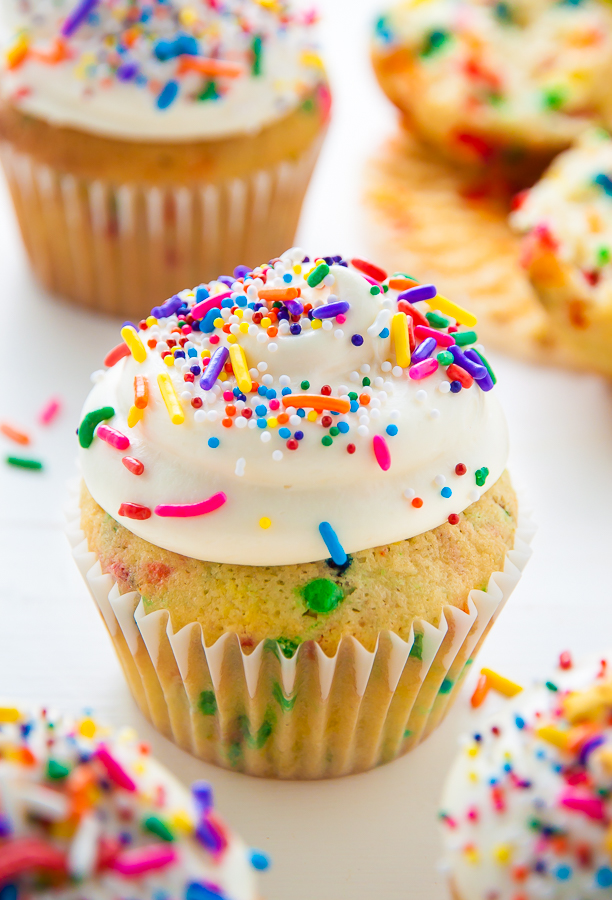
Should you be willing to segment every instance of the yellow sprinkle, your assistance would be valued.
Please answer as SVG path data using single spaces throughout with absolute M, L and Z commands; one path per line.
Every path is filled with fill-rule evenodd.
M 147 357 L 147 352 L 136 330 L 131 326 L 124 326 L 121 330 L 121 336 L 129 348 L 133 357 L 137 362 L 141 363 L 145 361 Z
M 158 385 L 171 420 L 173 424 L 181 424 L 185 421 L 185 416 L 178 397 L 170 377 L 169 373 L 162 373 L 157 376 Z
M 496 861 L 501 864 L 506 864 L 510 862 L 512 855 L 512 845 L 506 843 L 497 845 L 493 850 L 493 856 Z
M 18 721 L 21 717 L 20 711 L 16 708 L 12 707 L 0 707 L 0 723 L 4 724 L 8 723 L 12 723 Z
M 169 820 L 172 827 L 177 830 L 186 833 L 192 833 L 194 826 L 193 821 L 186 810 L 178 810 L 173 813 Z
M 228 374 L 224 371 L 222 371 L 218 377 L 218 378 L 221 382 L 225 382 L 228 378 Z
M 204 358 L 210 358 L 211 356 L 211 352 L 209 349 L 205 349 L 201 351 L 201 357 Z
M 29 44 L 25 35 L 21 35 L 13 46 L 7 51 L 6 56 L 7 67 L 10 69 L 16 68 L 26 58 L 29 48 Z
M 244 351 L 240 345 L 233 343 L 229 350 L 231 363 L 238 386 L 243 394 L 247 394 L 252 389 L 252 381 L 249 370 Z
M 168 353 L 163 359 L 165 364 L 170 367 L 174 366 L 174 356 L 172 353 Z
M 141 762 L 134 762 L 132 763 L 135 773 L 143 775 L 146 770 L 146 766 Z
M 469 781 L 475 784 L 479 782 L 479 778 L 476 772 L 475 771 L 471 771 L 468 773 L 468 777 Z
M 240 323 L 239 328 L 240 332 L 247 335 L 250 325 L 247 321 Z
M 306 417 L 309 421 L 314 422 L 316 421 L 318 416 L 317 411 L 313 410 L 312 410 L 310 411 L 309 411 Z
M 541 727 L 536 730 L 536 736 L 549 743 L 563 750 L 567 749 L 568 743 L 568 734 L 551 725 L 547 725 Z
M 391 323 L 391 335 L 394 343 L 396 359 L 398 366 L 406 369 L 410 364 L 411 359 L 409 339 L 407 315 L 403 312 L 398 312 L 393 317 Z
M 463 852 L 467 862 L 473 864 L 477 864 L 480 860 L 480 856 L 478 850 L 475 846 L 470 844 L 463 848 Z
M 96 730 L 96 725 L 93 719 L 87 718 L 83 719 L 79 725 L 79 731 L 80 735 L 86 738 L 93 738 L 95 734 Z
M 293 272 L 296 274 L 301 274 L 302 270 L 302 266 L 299 264 L 297 264 L 293 266 Z
M 237 310 L 236 308 L 235 315 L 239 318 L 243 318 L 244 314 L 244 312 L 242 309 L 238 308 Z
M 323 68 L 323 65 L 321 57 L 318 54 L 311 51 L 306 50 L 301 53 L 301 61 L 303 65 L 316 68 Z
M 591 720 L 599 721 L 608 717 L 612 704 L 612 681 L 605 681 L 584 691 L 573 692 L 563 699 L 562 703 L 565 716 L 571 724 Z
M 313 330 L 317 330 L 321 328 L 322 328 L 322 320 L 315 318 L 313 318 L 311 323 L 311 327 Z
M 197 15 L 195 11 L 191 8 L 186 8 L 181 10 L 179 14 L 179 18 L 182 24 L 186 26 L 190 26 L 197 21 Z
M 492 670 L 483 667 L 480 674 L 486 676 L 489 682 L 490 688 L 505 696 L 510 697 L 514 696 L 524 690 L 521 686 L 500 675 Z
M 262 328 L 267 328 L 271 326 L 271 320 L 269 317 L 265 317 L 261 319 L 260 323 Z
M 273 417 L 272 417 L 267 420 L 267 423 L 268 427 L 273 428 L 277 427 L 278 423 L 278 422 L 277 418 Z
M 148 327 L 152 327 L 153 325 L 157 324 L 158 319 L 152 316 L 148 316 L 146 320 L 146 323 Z
M 438 294 L 434 299 L 428 302 L 431 308 L 438 310 L 445 315 L 451 316 L 459 323 L 469 327 L 475 326 L 478 320 L 476 316 L 443 296 Z
M 144 410 L 138 408 L 134 405 L 132 405 L 129 411 L 127 419 L 127 423 L 129 428 L 133 428 L 144 416 Z
M 237 339 L 236 335 L 232 334 L 228 334 L 230 335 L 227 335 L 227 342 L 232 345 L 237 343 Z
M 272 523 L 270 519 L 267 517 L 263 517 L 259 520 L 259 524 L 262 529 L 266 529 L 270 528 Z
M 219 317 L 219 318 L 215 319 L 213 323 L 213 325 L 217 328 L 222 328 L 225 323 L 224 322 L 223 318 Z
M 468 756 L 472 757 L 472 758 L 477 756 L 479 752 L 479 748 L 477 744 L 472 744 L 474 745 L 469 746 L 466 751 Z

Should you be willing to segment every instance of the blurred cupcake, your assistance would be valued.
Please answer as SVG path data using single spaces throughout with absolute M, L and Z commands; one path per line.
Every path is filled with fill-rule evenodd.
M 567 653 L 562 654 L 560 667 L 547 682 L 507 700 L 498 714 L 480 717 L 449 775 L 443 795 L 441 816 L 448 870 L 455 900 L 586 900 L 608 897 L 612 888 L 612 848 L 610 822 L 612 815 L 612 685 L 609 655 L 574 669 Z
M 112 734 L 88 716 L 73 720 L 42 709 L 29 709 L 5 706 L 0 708 L 0 894 L 5 898 L 41 896 L 68 900 L 128 897 L 137 900 L 159 900 L 168 896 L 180 900 L 257 900 L 255 870 L 268 867 L 266 855 L 248 849 L 239 837 L 232 833 L 214 811 L 211 785 L 196 781 L 190 794 L 164 767 L 157 763 L 131 730 Z
M 330 101 L 324 71 L 314 43 L 312 14 L 293 13 L 286 2 L 175 0 L 163 3 L 99 0 L 44 0 L 35 4 L 6 0 L 0 13 L 4 33 L 10 35 L 0 82 L 0 150 L 26 247 L 36 272 L 48 289 L 94 309 L 137 317 L 178 288 L 218 276 L 238 257 L 255 266 L 292 242 L 304 196 L 328 120 Z
M 367 769 L 409 750 L 438 724 L 527 559 L 518 529 L 517 500 L 505 469 L 508 447 L 506 424 L 494 390 L 495 377 L 481 350 L 470 313 L 405 275 L 391 276 L 368 262 L 331 257 L 311 259 L 296 247 L 265 266 L 184 292 L 155 309 L 140 329 L 128 326 L 86 402 L 78 433 L 83 481 L 72 537 L 76 556 L 102 611 L 133 692 L 146 715 L 178 744 L 209 761 L 256 775 L 305 778 L 328 777 Z
M 510 222 L 515 231 L 523 236 L 522 262 L 540 299 L 551 316 L 560 338 L 584 366 L 612 375 L 612 138 L 602 129 L 592 129 L 581 137 L 573 148 L 560 155 L 541 179 L 533 188 L 518 195 Z
M 452 160 L 492 171 L 493 166 L 528 185 L 557 152 L 566 148 L 585 127 L 610 116 L 609 82 L 612 75 L 612 11 L 594 0 L 562 3 L 555 0 L 512 0 L 500 4 L 482 0 L 404 0 L 378 20 L 373 49 L 374 66 L 382 88 L 404 116 L 408 126 Z

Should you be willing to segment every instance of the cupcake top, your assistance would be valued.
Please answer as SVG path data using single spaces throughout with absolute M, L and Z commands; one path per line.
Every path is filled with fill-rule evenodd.
M 0 21 L 6 49 L 0 81 L 0 90 L 7 101 L 23 111 L 51 123 L 119 138 L 168 141 L 209 139 L 257 131 L 289 113 L 308 98 L 325 79 L 313 36 L 314 14 L 292 12 L 285 0 L 131 0 L 3 0 Z
M 606 131 L 594 128 L 589 130 L 578 140 L 573 148 L 559 155 L 539 182 L 531 189 L 523 192 L 516 197 L 510 223 L 517 232 L 526 235 L 524 250 L 524 261 L 527 266 L 534 254 L 543 250 L 551 252 L 563 263 L 573 268 L 579 281 L 581 297 L 586 294 L 595 302 L 609 303 L 612 297 L 612 139 Z
M 562 667 L 547 681 L 506 701 L 498 713 L 481 718 L 454 765 L 444 790 L 441 817 L 448 869 L 458 896 L 464 900 L 587 900 L 609 896 L 612 888 L 612 850 L 609 825 L 612 818 L 612 683 L 609 656 L 573 669 L 568 653 L 561 655 Z
M 612 51 L 612 14 L 605 4 L 591 0 L 564 3 L 557 0 L 510 0 L 498 3 L 488 0 L 404 0 L 379 19 L 376 30 L 376 49 L 384 54 L 408 47 L 431 109 L 447 118 L 437 126 L 485 158 L 489 150 L 482 132 L 501 137 L 528 138 L 527 143 L 568 142 L 597 116 L 608 89 Z
M 448 521 L 457 525 L 458 515 L 494 484 L 505 468 L 508 449 L 506 422 L 493 390 L 495 378 L 478 342 L 472 314 L 403 273 L 392 276 L 366 261 L 338 257 L 310 258 L 297 247 L 255 270 L 239 265 L 232 275 L 175 295 L 139 323 L 127 323 L 122 330 L 123 342 L 105 360 L 110 369 L 95 374 L 96 383 L 85 404 L 78 433 L 83 480 L 99 506 L 141 538 L 183 555 L 215 562 L 273 566 L 329 558 L 343 566 L 348 553 L 406 539 Z
M 88 715 L 73 720 L 45 710 L 0 706 L 0 886 L 0 894 L 17 897 L 41 895 L 66 900 L 113 900 L 122 896 L 134 900 L 254 900 L 257 896 L 254 869 L 268 866 L 265 855 L 248 849 L 214 812 L 211 785 L 196 781 L 190 794 L 167 770 L 150 757 L 149 750 L 130 729 L 113 735 Z

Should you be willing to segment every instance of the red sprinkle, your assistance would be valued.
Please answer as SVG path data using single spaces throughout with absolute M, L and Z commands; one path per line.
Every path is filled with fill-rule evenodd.
M 356 446 L 352 443 L 349 443 L 346 448 L 348 453 L 350 454 L 354 454 L 356 450 Z
M 355 268 L 374 279 L 376 282 L 383 282 L 387 277 L 387 273 L 381 268 L 369 262 L 359 258 L 352 258 L 351 263 Z
M 126 456 L 122 460 L 122 462 L 127 469 L 133 474 L 139 476 L 144 472 L 144 464 L 139 460 L 133 457 Z
M 415 497 L 411 502 L 413 507 L 417 508 L 417 509 L 422 507 L 423 505 L 423 501 L 420 497 Z
M 459 381 L 463 388 L 469 388 L 473 385 L 474 381 L 473 377 L 462 367 L 454 363 L 453 363 L 447 367 L 447 375 L 451 381 Z
M 458 525 L 460 520 L 459 515 L 457 514 L 451 514 L 448 516 L 448 520 L 449 524 L 454 525 Z
M 466 474 L 467 470 L 467 467 L 462 463 L 458 463 L 455 468 L 455 472 L 458 476 L 462 476 Z
M 104 365 L 108 367 L 112 367 L 121 359 L 130 355 L 131 353 L 130 349 L 124 341 L 110 351 L 104 359 Z
M 560 654 L 559 665 L 562 670 L 568 670 L 572 668 L 572 659 L 571 655 L 569 651 L 565 651 Z
M 135 503 L 126 503 L 122 503 L 117 514 L 120 516 L 138 520 L 145 520 L 151 517 L 152 513 L 150 508 Z

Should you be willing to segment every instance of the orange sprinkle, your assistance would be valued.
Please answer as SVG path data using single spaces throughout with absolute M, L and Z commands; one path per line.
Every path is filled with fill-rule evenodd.
M 133 46 L 137 39 L 139 35 L 139 30 L 136 28 L 131 28 L 124 32 L 122 36 L 122 41 L 129 49 Z
M 222 420 L 222 425 L 227 428 L 231 428 L 233 424 L 233 420 L 230 418 L 226 418 Z
M 267 332 L 266 332 L 269 337 L 273 337 L 277 336 L 278 332 L 278 328 L 275 326 L 272 326 L 268 327 Z
M 148 381 L 143 375 L 137 375 L 134 379 L 134 405 L 139 409 L 144 409 L 148 406 L 149 394 Z
M 254 381 L 252 382 L 251 391 L 249 392 L 253 393 L 257 393 L 260 384 Z
M 327 410 L 342 413 L 346 413 L 350 411 L 350 401 L 339 398 L 335 398 L 328 396 L 312 394 L 305 394 L 301 395 L 287 395 L 283 397 L 283 404 L 285 407 L 308 408 L 320 411 Z
M 269 301 L 271 302 L 278 301 L 282 302 L 295 299 L 301 295 L 301 288 L 290 287 L 285 289 L 266 289 L 258 291 L 258 296 L 260 300 Z
M 370 395 L 364 393 L 359 396 L 359 400 L 360 404 L 365 406 L 369 404 L 370 402 Z
M 235 416 L 237 411 L 235 406 L 230 405 L 226 405 L 225 408 L 226 414 L 231 417 Z
M 571 729 L 568 733 L 567 748 L 570 752 L 575 753 L 590 739 L 601 732 L 601 727 L 599 723 L 595 722 L 586 722 Z
M 389 287 L 394 290 L 402 291 L 413 287 L 420 283 L 415 279 L 401 277 L 403 278 L 391 278 L 389 282 Z
M 0 431 L 4 436 L 17 443 L 22 445 L 26 445 L 30 444 L 30 437 L 26 434 L 14 428 L 7 423 L 0 423 Z
M 61 62 L 69 58 L 68 48 L 65 42 L 62 38 L 57 38 L 48 51 L 32 50 L 31 53 L 32 57 L 44 63 L 53 65 Z
M 423 505 L 423 501 L 420 497 L 415 497 L 411 502 L 413 507 L 417 508 L 421 508 Z
M 25 60 L 29 53 L 29 46 L 27 41 L 23 37 L 11 48 L 9 50 L 6 55 L 6 64 L 8 69 L 11 70 L 17 69 Z
M 231 62 L 208 58 L 198 58 L 186 55 L 181 57 L 178 65 L 177 74 L 182 75 L 190 71 L 194 71 L 207 76 L 223 76 L 233 78 L 238 77 L 243 74 L 244 70 L 241 65 Z
M 276 417 L 279 424 L 284 424 L 288 422 L 289 421 L 289 417 L 287 413 L 281 413 Z
M 490 684 L 486 675 L 480 675 L 475 689 L 471 697 L 470 702 L 472 708 L 479 708 L 485 700 L 490 690 Z

